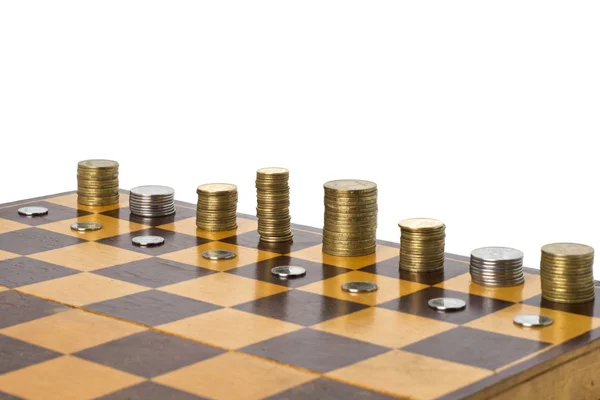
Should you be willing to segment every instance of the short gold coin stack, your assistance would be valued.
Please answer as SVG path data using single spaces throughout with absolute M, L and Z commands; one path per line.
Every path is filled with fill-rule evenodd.
M 119 201 L 119 188 L 118 171 L 119 165 L 116 161 L 97 159 L 85 160 L 78 163 L 78 170 L 77 174 L 78 184 L 78 203 L 83 205 L 92 206 L 103 206 L 117 204 Z
M 361 180 L 337 180 L 324 183 L 324 203 L 325 207 L 323 237 L 323 252 L 336 256 L 362 256 L 374 253 L 376 249 L 377 209 L 377 185 L 373 182 Z
M 237 208 L 238 194 L 236 185 L 224 183 L 212 183 L 198 186 L 197 191 L 198 197 L 196 221 L 197 228 L 207 231 L 226 231 L 236 229 L 237 225 Z
M 594 300 L 593 260 L 594 256 L 594 249 L 587 245 L 571 243 L 553 243 L 542 247 L 540 270 L 541 276 L 542 295 L 544 299 L 558 303 L 582 303 Z
M 398 224 L 401 230 L 400 247 L 400 268 L 405 271 L 422 273 L 423 272 L 434 272 L 442 270 L 444 266 L 445 226 L 441 221 L 435 219 L 423 218 L 414 218 L 400 221 Z
M 269 243 L 276 243 L 289 242 L 294 238 L 291 229 L 289 181 L 289 172 L 286 168 L 270 167 L 258 169 L 256 179 L 258 230 L 261 241 Z

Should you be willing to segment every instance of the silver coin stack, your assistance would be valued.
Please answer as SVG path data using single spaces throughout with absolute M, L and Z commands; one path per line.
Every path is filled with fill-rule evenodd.
M 151 218 L 167 216 L 175 213 L 174 194 L 174 189 L 164 186 L 149 185 L 147 186 L 141 186 L 131 189 L 130 193 L 129 204 L 131 213 L 138 216 Z
M 470 271 L 472 282 L 478 285 L 496 287 L 504 287 L 520 285 L 524 282 L 523 265 L 523 258 L 524 254 L 520 250 L 504 247 L 485 247 L 476 249 L 471 252 L 470 265 Z

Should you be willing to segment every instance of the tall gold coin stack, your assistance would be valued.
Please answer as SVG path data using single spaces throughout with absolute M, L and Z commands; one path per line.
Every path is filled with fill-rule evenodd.
M 78 170 L 77 174 L 78 184 L 78 203 L 83 205 L 92 206 L 103 206 L 117 204 L 119 200 L 118 162 L 109 160 L 96 159 L 92 160 L 86 160 L 78 162 Z
M 323 237 L 323 252 L 336 256 L 362 256 L 374 253 L 376 248 L 377 210 L 377 185 L 373 182 L 361 180 L 336 180 L 324 183 L 324 203 L 325 207 Z
M 258 231 L 260 235 L 260 240 L 269 243 L 277 243 L 288 242 L 293 239 L 293 235 L 291 231 L 291 219 L 289 209 L 290 204 L 289 183 L 289 172 L 286 168 L 271 167 L 258 169 L 256 178 L 257 200 Z
M 542 295 L 546 300 L 559 303 L 581 303 L 591 301 L 594 297 L 593 263 L 594 249 L 587 245 L 571 243 L 553 243 L 542 247 L 541 262 L 540 266 Z
M 400 221 L 398 224 L 401 230 L 400 247 L 400 269 L 411 272 L 434 272 L 442 270 L 444 266 L 445 232 L 445 225 L 440 220 L 425 218 L 414 218 Z
M 226 231 L 236 229 L 237 225 L 237 219 L 236 215 L 237 209 L 238 194 L 236 185 L 224 183 L 212 183 L 198 186 L 197 191 L 198 197 L 196 223 L 197 227 L 206 231 Z

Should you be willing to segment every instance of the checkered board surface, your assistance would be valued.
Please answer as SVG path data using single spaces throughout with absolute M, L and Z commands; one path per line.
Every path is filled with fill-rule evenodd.
M 195 229 L 195 205 L 178 202 L 176 215 L 147 221 L 129 215 L 127 194 L 123 194 L 119 205 L 95 208 L 77 205 L 75 193 L 69 193 L 0 206 L 0 399 L 248 399 L 316 399 L 465 398 L 537 365 L 594 342 L 600 334 L 600 302 L 567 308 L 543 302 L 540 295 L 540 279 L 535 270 L 527 270 L 525 286 L 492 290 L 469 283 L 468 258 L 447 254 L 444 274 L 429 277 L 399 274 L 398 245 L 381 241 L 374 256 L 347 258 L 323 255 L 319 229 L 294 225 L 294 244 L 266 247 L 259 243 L 254 217 L 240 216 L 237 231 L 210 233 Z M 429 299 L 442 296 L 458 297 L 468 302 L 466 310 L 455 313 L 437 313 L 426 306 Z M 525 329 L 513 325 L 513 317 L 522 313 L 540 313 L 552 316 L 555 324 L 543 329 Z M 342 282 L 361 279 L 377 283 L 379 291 L 355 296 L 340 290 Z M 271 267 L 296 264 L 307 269 L 306 277 L 281 281 L 270 274 Z M 144 234 L 162 235 L 167 243 L 157 248 L 133 247 L 131 237 Z M 237 253 L 237 259 L 222 261 L 207 261 L 200 256 L 206 249 L 228 249 Z M 18 216 L 17 209 L 24 204 L 48 207 L 50 213 L 46 217 L 30 218 Z M 80 234 L 69 227 L 77 221 L 100 221 L 104 229 Z

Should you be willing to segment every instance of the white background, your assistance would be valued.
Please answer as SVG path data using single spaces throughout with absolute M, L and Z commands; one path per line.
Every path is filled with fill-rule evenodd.
M 398 219 L 422 216 L 441 218 L 447 225 L 447 250 L 465 255 L 478 246 L 503 245 L 524 249 L 528 266 L 538 267 L 540 246 L 553 241 L 583 242 L 600 249 L 598 188 L 600 160 L 597 139 L 600 129 L 600 12 L 599 1 L 344 1 L 311 0 L 293 1 L 46 1 L 4 1 L 0 3 L 0 203 L 76 189 L 76 161 L 88 158 L 108 158 L 120 161 L 122 188 L 146 184 L 173 185 L 180 200 L 195 202 L 197 184 L 218 181 L 237 183 L 240 191 L 239 212 L 254 213 L 254 170 L 266 166 L 283 166 L 291 168 L 293 222 L 317 226 L 322 225 L 322 184 L 330 179 L 357 178 L 377 181 L 380 195 L 379 238 L 398 241 Z

